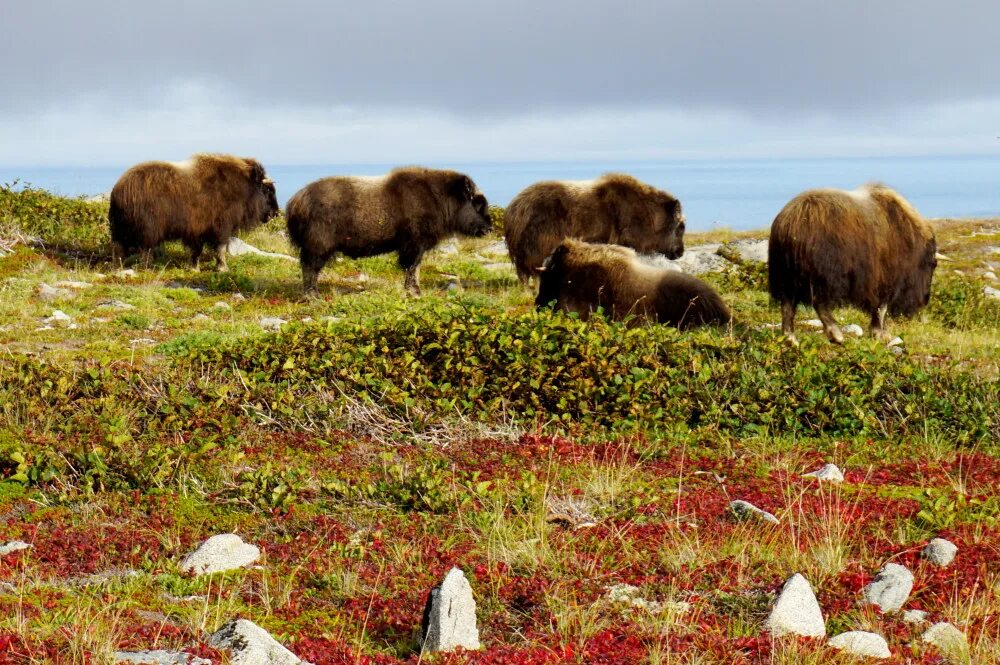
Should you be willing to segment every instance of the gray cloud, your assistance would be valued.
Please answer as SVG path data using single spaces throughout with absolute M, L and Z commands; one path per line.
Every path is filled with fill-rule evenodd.
M 0 10 L 0 63 L 4 68 L 0 112 L 27 114 L 73 104 L 82 97 L 102 99 L 112 107 L 150 108 L 170 86 L 194 81 L 227 94 L 233 103 L 251 107 L 308 106 L 313 107 L 424 108 L 474 117 L 497 117 L 572 109 L 637 107 L 728 110 L 763 115 L 815 112 L 874 113 L 910 105 L 986 99 L 1000 94 L 999 4 L 994 0 L 838 0 L 669 0 L 516 0 L 486 3 L 455 0 L 335 2 L 219 0 L 37 1 L 4 3 Z

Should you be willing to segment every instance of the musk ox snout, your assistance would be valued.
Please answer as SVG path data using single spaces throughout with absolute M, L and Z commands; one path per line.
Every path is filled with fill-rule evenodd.
M 472 197 L 461 209 L 458 216 L 458 225 L 461 232 L 468 236 L 480 237 L 489 233 L 493 227 L 489 214 L 487 198 L 481 193 L 476 192 Z

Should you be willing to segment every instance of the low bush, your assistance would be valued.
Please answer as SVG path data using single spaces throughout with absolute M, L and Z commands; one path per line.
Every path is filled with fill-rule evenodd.
M 91 253 L 106 251 L 110 241 L 107 202 L 89 202 L 81 198 L 69 198 L 61 197 L 40 189 L 14 182 L 0 185 L 0 234 L 7 230 L 20 233 L 35 238 L 46 245 L 62 251 L 77 251 Z

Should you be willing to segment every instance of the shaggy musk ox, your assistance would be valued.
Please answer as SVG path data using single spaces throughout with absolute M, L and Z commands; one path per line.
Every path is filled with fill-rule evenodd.
M 936 266 L 936 243 L 933 229 L 902 196 L 881 184 L 870 184 L 853 191 L 825 189 L 804 192 L 788 203 L 773 221 L 769 244 L 769 286 L 772 297 L 782 305 L 782 331 L 794 343 L 794 317 L 798 303 L 811 303 L 816 310 L 828 339 L 841 344 L 844 338 L 831 312 L 833 306 L 851 304 L 871 314 L 871 335 L 886 340 L 885 314 L 910 316 L 928 303 L 933 273 Z
M 168 240 L 180 240 L 190 250 L 193 264 L 196 268 L 204 246 L 209 243 L 214 249 L 219 271 L 226 271 L 226 248 L 234 232 L 265 222 L 279 212 L 274 184 L 267 176 L 262 165 L 257 160 L 226 155 L 198 154 L 184 162 L 145 162 L 132 167 L 123 174 L 111 191 L 109 216 L 113 256 L 116 260 L 137 250 L 149 250 Z
M 642 253 L 661 253 L 674 260 L 683 254 L 684 218 L 680 202 L 672 195 L 624 174 L 607 174 L 593 181 L 549 181 L 536 183 L 523 190 L 511 201 L 505 212 L 505 236 L 510 255 L 521 281 L 527 281 L 548 255 L 567 237 L 589 242 L 611 243 L 630 247 Z
M 313 182 L 296 193 L 287 203 L 286 212 L 289 235 L 294 245 L 299 248 L 304 288 L 307 293 L 316 293 L 319 272 L 337 252 L 354 258 L 397 252 L 399 266 L 405 270 L 405 289 L 415 295 L 419 294 L 419 266 L 425 252 L 433 248 L 444 237 L 456 234 L 483 236 L 491 229 L 487 200 L 468 176 L 454 171 L 407 166 L 377 177 L 329 177 Z
M 704 325 L 728 323 L 731 319 L 729 308 L 709 285 L 693 276 L 649 265 L 641 261 L 633 249 L 615 245 L 594 244 L 573 240 L 566 240 L 558 246 L 539 269 L 540 283 L 535 305 L 540 308 L 554 302 L 557 308 L 569 312 L 577 312 L 584 318 L 599 307 L 617 320 L 632 314 L 683 329 Z

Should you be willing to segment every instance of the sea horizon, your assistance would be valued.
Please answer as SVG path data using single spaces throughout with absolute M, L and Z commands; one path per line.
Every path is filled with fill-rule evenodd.
M 1000 155 L 958 155 L 954 156 L 931 156 L 703 159 L 653 160 L 580 160 L 459 162 L 421 162 L 427 166 L 455 169 L 469 174 L 493 205 L 504 206 L 522 189 L 535 181 L 556 179 L 585 180 L 610 171 L 627 172 L 680 198 L 691 231 L 707 231 L 720 228 L 747 230 L 767 228 L 786 201 L 807 188 L 830 187 L 851 189 L 875 180 L 897 189 L 927 218 L 965 218 L 1000 217 Z M 64 196 L 92 196 L 108 192 L 129 164 L 110 166 L 0 166 L 0 184 L 42 188 Z M 400 164 L 370 163 L 288 164 L 264 164 L 278 189 L 278 198 L 282 205 L 301 187 L 318 178 L 333 175 L 377 175 Z

